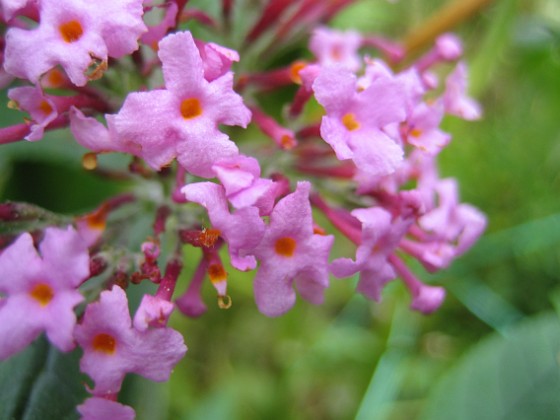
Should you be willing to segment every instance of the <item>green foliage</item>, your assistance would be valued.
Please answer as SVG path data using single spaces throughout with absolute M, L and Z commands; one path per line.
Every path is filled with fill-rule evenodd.
M 87 395 L 84 386 L 84 377 L 79 372 L 78 363 L 80 355 L 79 350 L 68 354 L 63 354 L 51 347 L 45 339 L 41 337 L 25 350 L 7 361 L 0 363 L 0 419 L 44 420 L 51 419 L 78 419 L 78 414 L 75 407 L 81 403 Z
M 427 420 L 449 419 L 464 420 L 476 419 L 483 420 L 498 420 L 553 419 L 560 418 L 560 359 L 560 323 L 557 315 L 545 314 L 522 323 L 509 331 L 507 338 L 494 334 L 475 346 L 438 382 L 430 396 L 420 418 Z
M 427 318 L 407 311 L 408 298 L 397 282 L 385 291 L 382 304 L 373 304 L 358 296 L 351 298 L 356 281 L 334 280 L 322 308 L 299 301 L 293 311 L 276 320 L 259 315 L 253 302 L 251 276 L 230 271 L 229 288 L 235 304 L 229 311 L 218 310 L 210 284 L 205 286 L 205 298 L 210 310 L 199 320 L 188 320 L 176 314 L 172 325 L 184 333 L 189 350 L 167 384 L 153 384 L 135 377 L 127 378 L 121 396 L 123 401 L 137 407 L 138 419 L 195 419 L 352 419 L 518 419 L 537 418 L 546 420 L 560 417 L 560 385 L 559 372 L 560 330 L 551 310 L 560 308 L 558 292 L 560 265 L 560 142 L 560 17 L 555 0 L 529 2 L 503 0 L 456 29 L 465 40 L 476 98 L 481 100 L 485 114 L 481 122 L 465 122 L 449 117 L 445 127 L 453 136 L 453 144 L 442 154 L 441 173 L 459 178 L 462 198 L 482 209 L 489 217 L 488 235 L 452 268 L 432 277 L 417 270 L 422 279 L 446 285 L 449 295 L 441 310 Z M 123 186 L 113 180 L 98 179 L 80 169 L 79 160 L 85 150 L 74 144 L 67 132 L 55 132 L 39 142 L 4 145 L 0 157 L 0 191 L 2 199 L 26 200 L 63 213 L 89 210 Z M 86 396 L 78 369 L 78 354 L 60 355 L 41 339 L 23 353 L 0 364 L 0 419 L 24 418 L 59 419 L 75 415 L 72 408 Z M 339 17 L 334 25 L 399 37 L 444 2 L 415 0 L 392 3 L 379 0 L 362 0 Z M 191 249 L 178 291 L 184 290 L 196 262 Z M 20 115 L 8 110 L 0 115 L 3 126 Z M 135 225 L 141 239 L 152 220 L 146 219 Z M 262 101 L 279 99 L 271 96 Z

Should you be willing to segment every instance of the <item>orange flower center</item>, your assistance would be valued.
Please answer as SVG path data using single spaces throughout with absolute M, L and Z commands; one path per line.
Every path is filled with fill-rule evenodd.
M 275 244 L 275 249 L 276 253 L 282 256 L 287 257 L 292 257 L 295 251 L 296 247 L 296 242 L 293 238 L 289 237 L 284 237 L 277 240 Z
M 221 264 L 210 264 L 207 270 L 209 277 L 213 284 L 227 279 L 227 274 L 224 268 Z
M 105 333 L 101 333 L 96 335 L 93 339 L 92 344 L 93 349 L 98 352 L 105 353 L 111 355 L 115 353 L 116 349 L 116 341 L 113 336 Z
M 48 305 L 52 299 L 54 295 L 54 293 L 50 285 L 43 283 L 39 283 L 33 287 L 29 293 L 31 297 L 35 299 L 39 303 L 42 308 Z
M 83 29 L 80 23 L 76 20 L 72 20 L 67 22 L 60 25 L 59 30 L 63 38 L 66 43 L 72 43 L 78 41 L 82 37 L 83 33 Z
M 58 87 L 63 85 L 64 81 L 64 77 L 60 71 L 61 70 L 59 70 L 55 68 L 48 73 L 47 79 L 49 84 L 53 87 Z
M 46 100 L 42 100 L 40 104 L 39 103 L 39 108 L 45 115 L 49 115 L 50 114 L 53 112 L 53 108 L 52 107 Z
M 292 149 L 296 144 L 295 139 L 291 136 L 287 134 L 285 134 L 281 136 L 280 140 L 280 144 L 283 149 L 288 150 Z
M 289 71 L 290 77 L 293 82 L 297 84 L 301 84 L 302 82 L 301 75 L 300 77 L 299 73 L 302 69 L 306 67 L 307 63 L 303 61 L 298 60 L 291 65 Z
M 202 114 L 202 108 L 200 102 L 197 98 L 189 98 L 182 101 L 180 107 L 180 112 L 184 119 L 192 119 L 197 117 Z
M 422 131 L 419 129 L 415 128 L 410 131 L 410 135 L 413 137 L 417 138 L 421 136 L 422 135 Z
M 342 118 L 342 122 L 345 127 L 350 131 L 354 131 L 360 127 L 360 125 L 356 119 L 355 115 L 352 113 L 346 113 Z

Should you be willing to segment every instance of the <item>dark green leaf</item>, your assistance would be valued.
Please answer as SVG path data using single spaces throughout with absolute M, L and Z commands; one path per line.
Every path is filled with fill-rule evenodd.
M 0 420 L 20 418 L 37 374 L 41 371 L 46 361 L 46 356 L 48 345 L 45 340 L 41 338 L 35 342 L 21 353 L 7 360 L 0 363 Z
M 78 419 L 78 414 L 75 408 L 88 396 L 84 386 L 84 378 L 79 371 L 80 350 L 76 350 L 68 354 L 62 353 L 49 346 L 46 340 L 41 337 L 21 353 L 0 364 L 0 420 L 17 419 L 31 420 L 35 419 L 45 420 Z

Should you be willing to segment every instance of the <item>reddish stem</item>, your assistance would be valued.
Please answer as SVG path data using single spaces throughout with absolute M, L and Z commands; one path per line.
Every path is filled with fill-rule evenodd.
M 174 292 L 176 286 L 177 280 L 182 270 L 183 266 L 179 259 L 174 258 L 167 264 L 165 274 L 162 279 L 160 283 L 157 291 L 155 297 L 169 301 L 171 301 L 172 296 Z

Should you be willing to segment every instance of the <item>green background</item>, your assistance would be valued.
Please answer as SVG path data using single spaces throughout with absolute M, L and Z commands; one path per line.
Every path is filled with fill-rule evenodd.
M 210 284 L 204 289 L 209 311 L 200 319 L 190 320 L 174 313 L 171 324 L 183 333 L 189 350 L 167 383 L 156 384 L 129 374 L 119 399 L 135 408 L 139 419 L 516 419 L 560 419 L 560 289 L 559 285 L 560 203 L 557 196 L 560 186 L 560 3 L 555 0 L 526 1 L 498 0 L 456 29 L 463 40 L 471 73 L 472 93 L 481 103 L 485 113 L 482 121 L 466 122 L 449 117 L 443 127 L 454 136 L 451 145 L 441 154 L 441 174 L 459 178 L 462 199 L 486 212 L 489 222 L 486 234 L 473 249 L 450 268 L 434 276 L 415 270 L 425 281 L 445 285 L 449 296 L 439 311 L 426 317 L 408 310 L 409 298 L 399 281 L 388 286 L 379 305 L 354 294 L 355 279 L 333 281 L 320 308 L 299 300 L 294 309 L 281 318 L 271 319 L 259 314 L 253 301 L 250 275 L 230 273 L 229 290 L 235 304 L 227 311 L 218 309 Z M 33 202 L 57 213 L 76 214 L 93 209 L 100 201 L 129 185 L 99 178 L 81 169 L 80 160 L 84 150 L 74 144 L 66 131 L 50 132 L 41 142 L 4 145 L 0 151 L 0 198 Z M 75 368 L 79 354 L 61 356 L 40 341 L 21 355 L 0 364 L 0 418 L 10 418 L 9 412 L 28 418 L 61 418 L 72 413 L 73 402 L 86 394 L 61 384 L 83 383 Z M 400 38 L 434 11 L 444 2 L 413 0 L 392 3 L 381 0 L 362 0 L 334 19 L 333 26 Z M 198 254 L 186 247 L 186 267 L 177 291 L 184 291 Z M 6 110 L 0 117 L 4 126 L 22 118 L 17 112 Z M 123 164 L 119 157 L 104 157 L 110 165 Z

